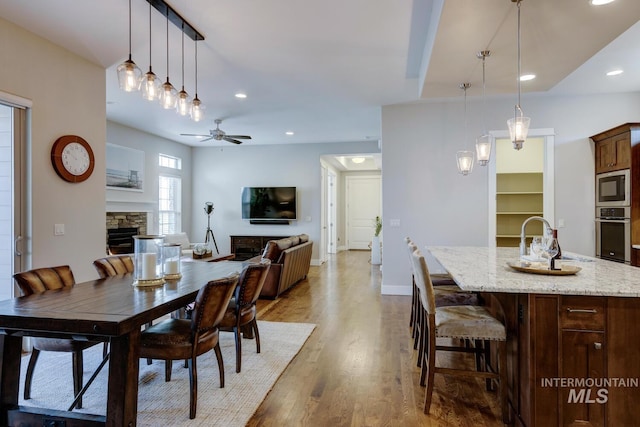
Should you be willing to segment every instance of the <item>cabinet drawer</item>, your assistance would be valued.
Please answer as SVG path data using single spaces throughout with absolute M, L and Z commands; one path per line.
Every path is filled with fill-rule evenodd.
M 606 316 L 606 298 L 602 297 L 561 296 L 560 319 L 560 327 L 563 329 L 568 329 L 591 330 L 604 331 Z

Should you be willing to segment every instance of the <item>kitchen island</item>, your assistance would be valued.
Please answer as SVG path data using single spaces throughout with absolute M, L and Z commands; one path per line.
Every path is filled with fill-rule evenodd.
M 509 410 L 516 426 L 631 426 L 640 424 L 640 278 L 640 269 L 623 264 L 564 252 L 562 265 L 582 268 L 576 275 L 544 275 L 519 272 L 508 266 L 507 262 L 519 262 L 518 248 L 460 247 L 427 247 L 431 255 L 430 273 L 448 272 L 462 289 L 480 293 L 489 309 L 507 328 Z

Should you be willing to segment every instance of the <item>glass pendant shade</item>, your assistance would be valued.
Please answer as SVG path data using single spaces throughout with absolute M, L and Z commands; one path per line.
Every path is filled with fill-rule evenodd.
M 474 160 L 474 155 L 472 151 L 458 151 L 456 155 L 457 161 L 458 172 L 465 176 L 472 172 Z
M 147 100 L 152 101 L 158 100 L 160 96 L 161 84 L 159 79 L 152 71 L 150 67 L 148 72 L 143 76 L 140 82 L 140 88 L 143 98 Z
M 476 157 L 478 162 L 481 166 L 485 166 L 489 163 L 491 153 L 492 145 L 492 136 L 488 134 L 484 134 L 476 139 Z
M 120 89 L 121 89 L 127 92 L 133 92 L 139 90 L 139 83 L 142 73 L 139 67 L 133 62 L 131 52 L 131 0 L 129 0 L 129 51 L 128 60 L 125 61 L 117 67 L 117 75 Z
M 160 103 L 164 109 L 172 109 L 176 107 L 177 99 L 177 91 L 174 86 L 170 83 L 168 77 L 167 80 L 162 86 L 161 90 Z
M 120 89 L 121 89 L 127 92 L 134 92 L 139 90 L 139 84 L 142 74 L 140 68 L 131 60 L 130 56 L 129 59 L 124 62 L 117 67 L 117 73 L 119 85 Z
M 181 91 L 177 93 L 177 98 L 176 109 L 178 114 L 182 116 L 187 116 L 190 112 L 191 103 L 191 99 L 187 92 L 185 91 L 183 86 Z
M 198 98 L 196 94 L 191 104 L 190 115 L 191 119 L 195 122 L 197 122 L 201 121 L 204 117 L 204 106 Z
M 508 126 L 511 140 L 513 144 L 513 149 L 519 150 L 523 148 L 523 145 L 527 137 L 530 124 L 530 117 L 524 117 L 521 110 L 518 110 L 514 117 L 507 121 Z

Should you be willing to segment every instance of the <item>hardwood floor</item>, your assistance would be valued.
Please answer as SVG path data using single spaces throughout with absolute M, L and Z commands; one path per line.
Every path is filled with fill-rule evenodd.
M 334 255 L 330 261 L 319 267 L 311 267 L 307 280 L 299 283 L 275 301 L 259 300 L 258 318 L 264 320 L 316 323 L 317 327 L 299 353 L 282 375 L 250 421 L 250 426 L 501 426 L 499 403 L 494 392 L 487 392 L 483 380 L 451 378 L 436 374 L 431 415 L 423 414 L 424 388 L 419 385 L 420 370 L 416 366 L 416 356 L 409 328 L 410 296 L 384 296 L 380 294 L 381 275 L 378 268 L 368 263 L 368 251 L 348 251 Z M 458 358 L 470 356 L 454 355 L 437 360 L 440 365 L 468 362 Z M 268 342 L 262 341 L 262 351 L 268 351 Z

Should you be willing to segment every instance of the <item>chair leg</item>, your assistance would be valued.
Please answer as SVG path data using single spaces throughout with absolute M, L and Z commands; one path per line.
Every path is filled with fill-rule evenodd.
M 32 353 L 30 357 L 26 373 L 24 395 L 24 399 L 26 400 L 30 399 L 31 386 L 33 374 L 38 357 L 40 353 L 39 349 L 33 348 Z
M 236 348 L 236 371 L 237 373 L 241 372 L 241 343 L 242 339 L 240 335 L 240 329 L 237 325 L 234 329 L 235 340 Z
M 190 392 L 190 419 L 194 419 L 196 415 L 197 395 L 197 380 L 196 357 L 194 356 L 188 360 L 189 366 Z
M 428 347 L 425 352 L 425 357 L 424 364 L 427 366 L 426 371 L 426 379 L 425 400 L 424 413 L 429 414 L 432 397 L 434 383 L 435 365 L 435 338 L 428 338 L 426 341 Z
M 224 368 L 224 364 L 222 355 L 219 343 L 218 342 L 214 348 L 214 350 L 217 360 L 219 371 L 220 388 L 224 388 L 225 381 Z
M 414 345 L 413 347 L 415 351 L 418 347 L 418 344 L 420 335 L 422 332 L 421 327 L 422 329 L 422 319 L 423 315 L 422 311 L 422 306 L 420 306 L 418 311 L 416 314 L 416 318 L 414 326 L 414 336 L 413 334 L 414 341 Z
M 419 315 L 419 332 L 416 337 L 418 340 L 418 352 L 417 367 L 423 367 L 423 355 L 425 351 L 425 341 L 428 337 L 428 333 L 426 324 L 427 320 L 427 316 L 424 310 L 421 305 Z
M 254 332 L 255 340 L 256 338 L 256 343 L 257 353 L 260 353 L 260 339 L 258 327 L 257 322 L 258 321 L 254 318 L 251 324 L 252 328 Z
M 415 322 L 416 304 L 416 288 L 415 281 L 412 287 L 412 296 L 411 309 L 409 327 L 413 327 Z
M 72 354 L 73 378 L 74 390 L 74 396 L 77 396 L 82 389 L 83 379 L 83 354 L 81 350 L 79 351 L 73 351 Z M 77 403 L 76 408 L 82 409 L 82 399 L 80 398 Z
M 172 365 L 172 360 L 165 360 L 165 382 L 169 382 L 171 381 Z

